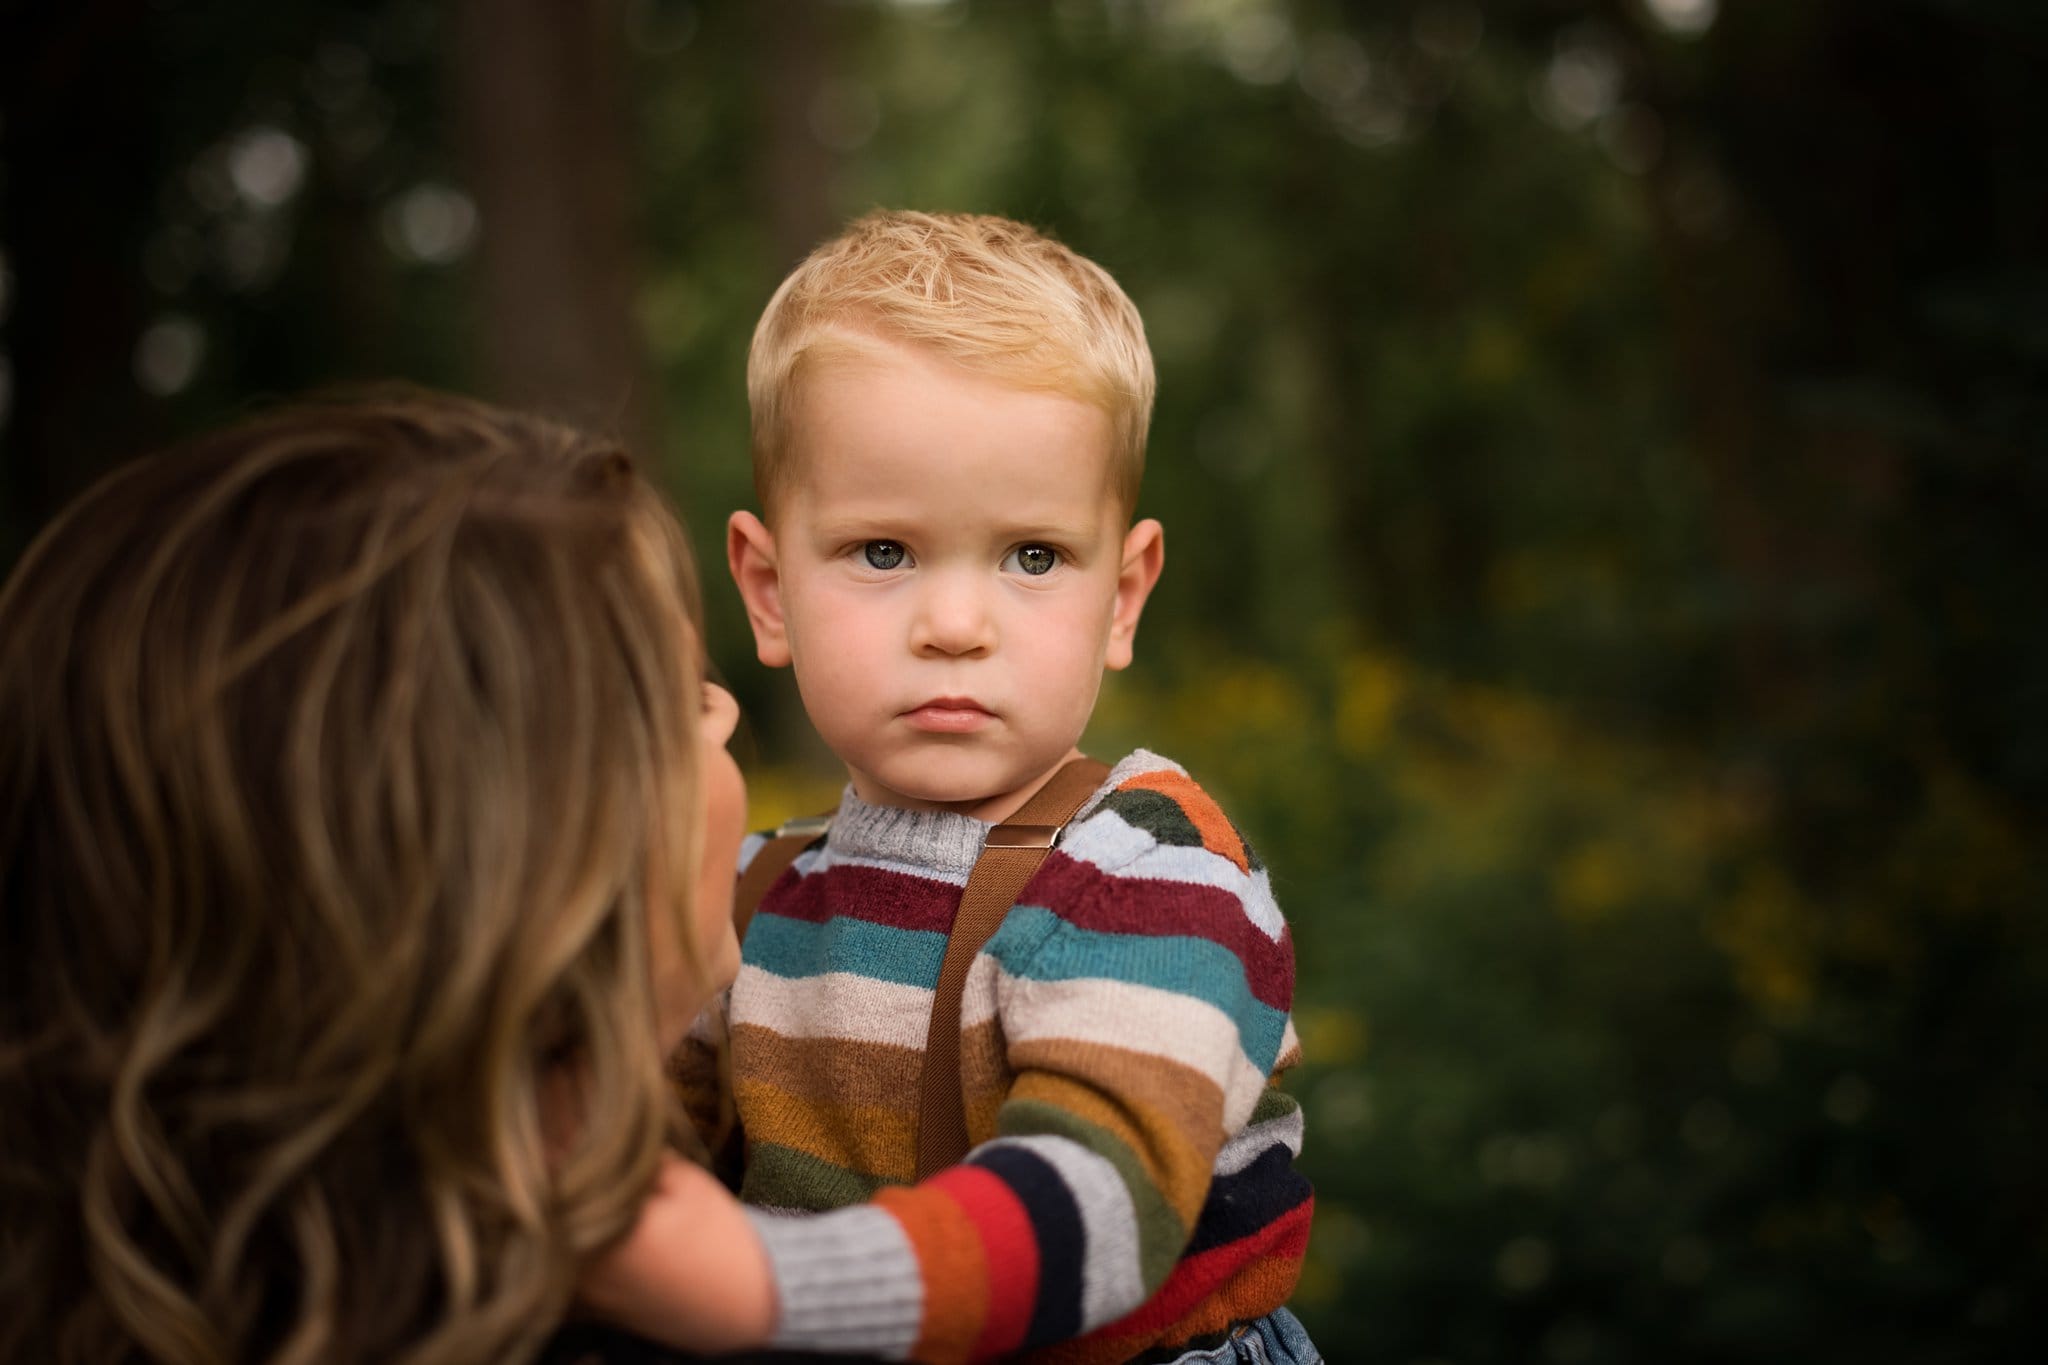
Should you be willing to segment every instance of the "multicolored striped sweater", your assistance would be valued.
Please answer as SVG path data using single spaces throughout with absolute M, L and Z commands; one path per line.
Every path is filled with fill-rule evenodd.
M 777 1276 L 783 1312 L 777 1346 L 930 1362 L 975 1361 L 1024 1353 L 1043 1362 L 1121 1362 L 1272 1311 L 1291 1294 L 1307 1239 L 1313 1197 L 1293 1165 L 1303 1131 L 1298 1105 L 1270 1081 L 1299 1058 L 1291 1021 L 1292 945 L 1263 868 L 1216 804 L 1174 763 L 1140 750 L 1119 763 L 1024 890 L 968 973 L 962 1007 L 963 1087 L 972 1149 L 962 1164 L 913 1185 L 922 1051 L 949 927 L 987 826 L 964 816 L 869 806 L 847 792 L 825 843 L 804 853 L 762 899 L 725 1012 L 702 1018 L 679 1062 L 686 1102 L 701 1121 L 716 1113 L 719 1037 L 729 1029 L 732 1090 L 745 1138 L 744 1199 L 773 1211 L 834 1211 L 815 1218 L 756 1217 Z

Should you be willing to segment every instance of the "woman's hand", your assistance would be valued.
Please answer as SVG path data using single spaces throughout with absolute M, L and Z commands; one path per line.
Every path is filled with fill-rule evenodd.
M 655 1187 L 629 1236 L 588 1265 L 577 1287 L 581 1305 L 590 1313 L 648 1338 L 696 1352 L 707 1353 L 766 1348 L 774 1333 L 777 1309 L 772 1273 L 758 1234 L 737 1200 L 704 1169 L 671 1153 L 666 1155 Z

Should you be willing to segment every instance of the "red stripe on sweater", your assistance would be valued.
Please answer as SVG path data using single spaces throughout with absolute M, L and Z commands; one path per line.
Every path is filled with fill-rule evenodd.
M 944 1189 L 961 1207 L 990 1251 L 989 1262 L 1002 1265 L 1005 1274 L 990 1281 L 987 1320 L 973 1351 L 975 1359 L 985 1359 L 1013 1352 L 1023 1343 L 1035 1309 L 1039 1285 L 1039 1255 L 1035 1232 L 1025 1207 L 1010 1186 L 988 1170 L 962 1164 L 942 1172 L 926 1183 Z
M 1240 897 L 1219 888 L 1194 883 L 1112 874 L 1056 849 L 1020 893 L 1019 903 L 1049 907 L 1065 921 L 1090 931 L 1131 935 L 1198 937 L 1219 945 L 1240 959 L 1253 997 L 1274 1008 L 1285 1010 L 1291 1006 L 1294 977 L 1292 938 L 1284 927 L 1279 941 L 1270 938 L 1247 917 Z
M 1188 1315 L 1198 1304 L 1259 1261 L 1299 1262 L 1306 1251 L 1314 1200 L 1307 1200 L 1250 1236 L 1181 1260 L 1154 1296 L 1132 1313 L 1101 1329 L 1100 1335 L 1154 1336 Z
M 849 917 L 895 928 L 948 933 L 963 890 L 949 883 L 908 873 L 866 866 L 839 864 L 801 877 L 766 901 L 761 912 L 819 924 L 835 917 Z

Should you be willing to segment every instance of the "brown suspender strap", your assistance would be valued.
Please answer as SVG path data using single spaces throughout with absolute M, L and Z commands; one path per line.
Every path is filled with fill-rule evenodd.
M 916 1172 L 920 1180 L 958 1163 L 968 1149 L 960 1060 L 960 1020 L 965 977 L 977 953 L 993 935 L 1030 878 L 1046 858 L 1065 825 L 1108 776 L 1110 768 L 1099 761 L 1084 757 L 1070 760 L 1007 820 L 991 828 L 967 883 L 953 923 L 936 989 L 922 1072 Z
M 832 816 L 828 814 L 794 819 L 778 827 L 738 879 L 734 892 L 733 921 L 738 938 L 743 942 L 752 916 L 766 892 L 804 849 L 817 841 L 828 829 Z

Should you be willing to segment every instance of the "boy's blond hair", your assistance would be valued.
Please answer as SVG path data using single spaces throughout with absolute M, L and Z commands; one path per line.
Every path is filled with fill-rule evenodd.
M 755 484 L 763 510 L 770 514 L 792 476 L 791 419 L 806 366 L 832 355 L 859 354 L 872 336 L 921 347 L 1010 385 L 1055 392 L 1098 406 L 1111 420 L 1113 486 L 1127 516 L 1136 504 L 1156 381 L 1138 310 L 1106 270 L 1025 224 L 990 215 L 884 211 L 862 217 L 799 264 L 770 299 L 754 335 L 747 365 Z

